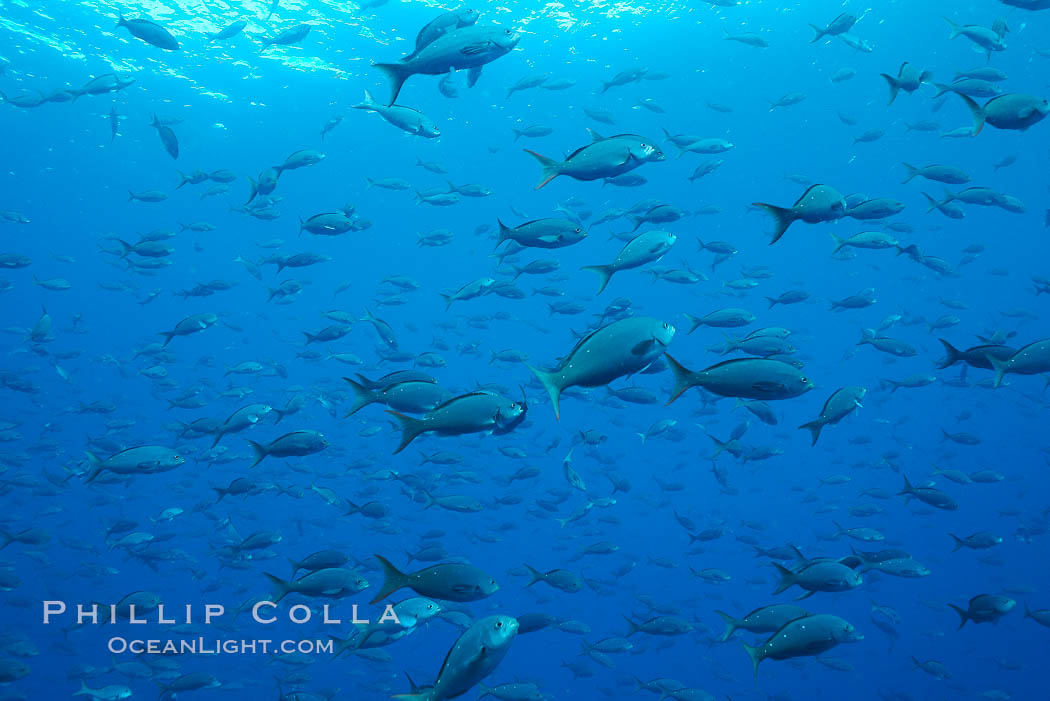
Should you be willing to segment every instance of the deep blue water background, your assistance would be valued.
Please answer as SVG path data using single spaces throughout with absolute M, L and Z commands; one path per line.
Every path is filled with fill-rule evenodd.
M 917 581 L 870 574 L 857 591 L 813 596 L 802 605 L 850 620 L 867 638 L 829 653 L 855 667 L 845 674 L 816 663 L 763 662 L 757 688 L 778 698 L 804 698 L 831 688 L 849 698 L 960 698 L 999 688 L 1019 699 L 1043 698 L 1047 630 L 1022 617 L 1022 607 L 1049 608 L 1045 536 L 1014 537 L 1046 508 L 1046 398 L 1041 377 L 1011 376 L 1004 388 L 933 386 L 887 393 L 878 380 L 931 372 L 942 348 L 925 324 L 898 325 L 886 333 L 916 345 L 917 357 L 896 359 L 854 342 L 889 314 L 928 320 L 955 313 L 963 322 L 942 334 L 962 348 L 993 329 L 1016 331 L 1015 346 L 1046 336 L 1045 299 L 1034 295 L 1030 277 L 1046 274 L 1047 124 L 1023 133 L 987 129 L 972 140 L 906 130 L 905 124 L 935 118 L 947 131 L 971 120 L 960 99 L 951 98 L 931 117 L 931 86 L 887 104 L 882 74 L 909 60 L 942 80 L 986 61 L 964 37 L 949 42 L 944 13 L 965 24 L 1007 18 L 1009 49 L 990 61 L 1010 76 L 1006 91 L 1046 94 L 1050 13 L 1027 13 L 984 0 L 972 3 L 875 3 L 853 31 L 876 46 L 864 55 L 835 40 L 812 44 L 808 22 L 822 25 L 843 10 L 839 3 L 752 3 L 730 9 L 666 4 L 547 7 L 529 1 L 482 8 L 482 19 L 527 30 L 517 50 L 485 68 L 479 84 L 449 101 L 426 75 L 410 78 L 399 101 L 430 115 L 443 132 L 434 142 L 403 135 L 376 115 L 348 109 L 367 87 L 380 97 L 387 89 L 368 61 L 395 60 L 440 7 L 394 2 L 373 11 L 314 2 L 281 8 L 268 25 L 260 3 L 124 6 L 129 17 L 145 9 L 179 35 L 184 50 L 166 54 L 113 30 L 115 7 L 94 4 L 0 4 L 0 54 L 8 63 L 0 87 L 7 95 L 78 85 L 117 66 L 137 81 L 125 92 L 25 110 L 0 105 L 0 208 L 22 211 L 32 223 L 0 225 L 0 249 L 32 257 L 30 268 L 4 271 L 2 367 L 39 386 L 32 396 L 3 390 L 0 420 L 20 423 L 22 438 L 0 446 L 4 531 L 41 527 L 54 535 L 46 547 L 13 544 L 0 553 L 23 583 L 0 597 L 5 634 L 29 638 L 39 649 L 27 678 L 0 690 L 0 698 L 64 698 L 78 687 L 63 677 L 75 663 L 106 667 L 105 632 L 84 629 L 68 637 L 39 623 L 41 599 L 111 602 L 134 590 L 157 591 L 167 603 L 237 603 L 270 590 L 262 573 L 288 574 L 285 559 L 336 546 L 361 559 L 372 589 L 335 607 L 365 602 L 381 583 L 371 553 L 402 563 L 427 529 L 443 528 L 445 549 L 495 575 L 501 592 L 468 608 L 475 614 L 544 611 L 589 623 L 591 641 L 627 632 L 621 614 L 642 616 L 635 595 L 650 595 L 712 629 L 669 640 L 633 636 L 636 649 L 576 681 L 562 663 L 581 661 L 578 635 L 549 630 L 519 638 L 489 683 L 534 679 L 551 698 L 629 697 L 631 678 L 671 677 L 720 697 L 759 698 L 741 644 L 710 645 L 722 626 L 713 608 L 740 614 L 773 601 L 774 569 L 733 536 L 751 533 L 767 546 L 795 543 L 808 554 L 846 555 L 851 542 L 831 539 L 833 522 L 876 527 L 934 571 Z M 689 330 L 684 316 L 737 305 L 756 313 L 758 326 L 789 327 L 816 391 L 775 405 L 781 423 L 773 428 L 752 419 L 744 443 L 781 448 L 781 456 L 743 467 L 723 454 L 736 494 L 723 494 L 711 473 L 712 434 L 723 439 L 747 416 L 725 399 L 702 415 L 694 392 L 670 406 L 602 406 L 600 388 L 589 402 L 565 398 L 560 423 L 524 366 L 488 362 L 488 350 L 518 349 L 547 366 L 572 348 L 571 334 L 618 296 L 679 328 L 671 353 L 695 369 L 716 362 L 717 329 Z M 477 226 L 521 222 L 510 207 L 541 218 L 573 195 L 597 212 L 653 197 L 689 210 L 711 203 L 722 211 L 668 225 L 680 239 L 660 265 L 687 263 L 712 275 L 695 287 L 656 282 L 640 271 L 621 272 L 597 299 L 595 276 L 577 267 L 612 260 L 621 244 L 605 239 L 625 221 L 593 227 L 587 240 L 572 248 L 523 254 L 519 259 L 557 258 L 567 279 L 557 284 L 589 309 L 579 317 L 548 316 L 545 296 L 513 301 L 493 296 L 445 307 L 437 293 L 493 273 L 492 233 L 473 234 Z M 397 367 L 378 363 L 376 333 L 365 323 L 326 349 L 360 355 L 364 368 L 298 358 L 304 336 L 328 324 L 318 312 L 338 308 L 360 315 L 366 306 L 393 325 L 404 350 L 426 352 L 434 338 L 479 345 L 479 356 L 440 350 L 449 365 L 434 372 L 449 389 L 527 384 L 530 422 L 507 437 L 423 438 L 395 457 L 397 434 L 377 405 L 344 420 L 348 371 L 377 376 Z M 899 198 L 914 232 L 901 238 L 956 263 L 971 243 L 987 251 L 948 279 L 888 251 L 860 251 L 853 260 L 831 260 L 831 237 L 879 227 L 847 219 L 835 225 L 795 225 L 775 248 L 767 246 L 769 221 L 745 206 L 757 200 L 789 206 L 805 188 L 783 176 L 796 173 L 852 193 Z M 587 143 L 586 127 L 661 137 L 661 129 L 729 139 L 736 145 L 717 172 L 692 184 L 685 179 L 704 156 L 687 156 L 641 167 L 645 187 L 619 189 L 560 178 L 537 192 L 538 168 L 521 146 L 555 156 Z M 303 689 L 342 688 L 340 699 L 373 699 L 408 690 L 400 672 L 430 682 L 458 631 L 437 620 L 389 649 L 391 663 L 318 658 Z M 110 418 L 134 418 L 135 426 L 113 436 L 126 445 L 159 443 L 190 451 L 186 466 L 119 486 L 88 486 L 76 475 L 56 489 L 42 475 L 81 470 L 86 437 L 102 435 Z M 297 416 L 222 440 L 240 460 L 209 466 L 193 458 L 209 441 L 176 439 L 169 427 L 205 415 L 225 416 L 252 400 L 280 407 L 297 391 L 336 403 L 334 415 L 313 398 Z M 609 439 L 574 458 L 595 497 L 609 494 L 603 461 L 634 485 L 616 504 L 565 528 L 530 503 L 564 484 L 560 462 L 579 430 L 598 430 Z M 450 469 L 418 465 L 419 451 L 457 450 L 481 484 L 447 483 L 440 493 L 472 495 L 490 504 L 482 514 L 456 514 L 412 502 L 397 482 L 364 482 L 360 473 L 382 468 L 425 473 Z M 941 193 L 936 183 L 903 183 L 902 162 L 955 164 L 982 184 L 1024 200 L 1026 214 L 969 206 L 962 222 L 927 213 L 920 192 Z M 323 431 L 333 447 L 313 458 L 265 461 L 251 476 L 308 490 L 300 500 L 272 492 L 211 505 L 214 487 L 249 473 L 247 438 L 266 441 L 298 427 Z M 212 404 L 198 412 L 166 408 L 175 392 L 154 390 L 133 353 L 189 314 L 213 311 L 233 324 L 172 341 L 169 374 L 183 388 L 205 384 Z M 171 268 L 149 276 L 126 273 L 97 247 L 104 234 L 125 237 L 190 221 L 210 221 L 214 232 L 178 234 Z M 863 498 L 862 488 L 899 489 L 898 468 L 915 481 L 928 477 L 931 463 L 964 470 L 997 469 L 1008 478 L 993 485 L 936 482 L 961 503 L 956 513 Z M 270 698 L 287 666 L 263 659 L 184 657 L 183 671 L 210 671 L 231 688 L 192 692 L 191 698 Z M 246 199 L 246 179 L 301 148 L 322 148 L 323 163 L 281 176 L 281 219 L 265 223 L 228 210 Z M 422 189 L 445 181 L 415 166 L 416 158 L 443 161 L 453 182 L 487 184 L 495 194 L 444 208 L 413 204 L 411 193 L 365 189 L 365 177 L 403 177 Z M 106 547 L 104 531 L 117 518 L 132 518 L 195 560 L 149 568 Z M 198 33 L 247 14 L 257 17 L 247 34 L 310 20 L 316 27 L 301 46 L 264 53 L 246 37 L 207 47 Z M 274 557 L 243 570 L 221 569 L 210 549 L 223 541 L 215 521 L 229 516 L 240 532 L 280 531 Z M 854 383 L 870 388 L 863 411 L 826 431 L 815 448 L 796 426 L 815 417 L 831 390 Z M 284 238 L 283 253 L 311 251 L 333 256 L 330 263 L 255 280 L 233 258 L 266 255 L 257 242 Z M 1005 588 L 1030 590 L 1001 624 L 964 627 L 946 605 Z M 296 218 L 353 204 L 374 226 L 336 239 L 296 235 Z M 526 562 L 542 570 L 563 566 L 610 585 L 616 594 L 565 594 L 508 572 Z M 56 322 L 50 353 L 79 350 L 79 358 L 58 361 L 69 381 L 24 340 L 43 304 Z M 199 200 L 205 185 L 176 190 L 176 168 L 237 171 L 229 195 Z M 343 514 L 307 489 L 321 484 L 354 501 L 386 500 L 392 514 L 381 522 Z M 412 276 L 422 284 L 403 307 L 376 307 L 376 289 L 390 275 Z M 579 81 L 569 91 L 505 93 L 517 78 L 538 71 Z M 675 509 L 705 527 L 724 524 L 728 535 L 694 550 L 672 516 Z M 867 617 L 872 599 L 901 613 L 900 639 L 892 648 Z M 175 117 L 182 153 L 174 165 L 148 124 L 152 113 Z M 738 299 L 721 286 L 746 266 L 767 266 L 775 275 Z M 600 81 L 635 65 L 671 75 L 596 94 Z M 984 529 L 1005 538 L 995 550 L 951 552 L 951 537 Z M 288 376 L 222 377 L 223 367 L 247 360 L 280 363 Z M 268 305 L 266 289 L 291 276 L 309 284 L 293 305 Z M 831 314 L 826 303 L 871 286 L 879 293 L 872 308 Z M 741 252 L 711 273 L 712 254 L 696 252 L 694 237 L 732 242 Z M 767 311 L 764 298 L 799 286 L 814 295 L 810 303 Z M 678 419 L 679 439 L 640 442 L 635 434 L 664 418 Z M 212 279 L 231 280 L 234 289 L 187 300 L 172 293 Z M 722 39 L 722 29 L 761 31 L 772 46 L 761 50 Z M 940 682 L 912 668 L 910 656 L 943 661 L 955 678 Z M 599 539 L 617 542 L 621 553 L 571 562 L 575 551 Z M 418 248 L 415 234 L 443 227 L 455 233 L 449 247 Z M 554 125 L 553 136 L 514 143 L 511 126 Z M 733 581 L 712 585 L 690 576 L 687 567 L 724 569 Z M 163 204 L 126 202 L 127 190 L 169 190 Z M 941 428 L 979 435 L 977 447 L 941 442 Z M 79 404 L 100 400 L 119 406 L 110 416 L 75 413 Z M 770 111 L 767 102 L 791 91 L 809 95 L 800 105 Z M 525 465 L 540 467 L 541 477 L 505 486 L 502 479 Z M 55 293 L 34 285 L 32 277 L 69 279 L 73 290 Z M 586 119 L 584 106 L 612 109 L 616 128 Z M 671 380 L 663 373 L 635 380 L 665 397 Z M 885 511 L 865 519 L 849 517 L 848 506 L 875 502 Z M 154 525 L 148 518 L 173 505 L 186 511 L 172 523 Z M 871 127 L 887 130 L 880 142 L 852 145 L 852 138 Z M 213 397 L 231 385 L 254 388 L 244 401 Z M 327 636 L 319 626 L 283 627 L 288 637 Z M 107 114 L 112 104 L 125 117 L 112 145 Z M 465 320 L 505 311 L 513 317 L 472 328 Z M 665 107 L 666 115 L 631 107 L 643 96 Z M 496 451 L 500 445 L 521 447 L 529 457 L 513 461 Z M 938 297 L 963 299 L 970 307 L 960 313 L 939 305 Z M 344 121 L 321 143 L 320 126 L 339 113 Z M 156 693 L 152 681 L 132 680 L 135 697 Z M 90 679 L 91 687 L 127 682 L 113 673 Z M 849 65 L 857 77 L 834 85 L 829 76 Z M 523 504 L 498 507 L 492 498 L 519 493 Z M 86 574 L 91 562 L 116 568 L 109 577 Z M 848 485 L 821 485 L 819 477 L 849 474 Z M 127 281 L 128 292 L 103 291 L 98 282 Z M 258 637 L 259 627 L 240 622 L 235 637 Z M 638 562 L 629 576 L 611 579 L 625 559 Z M 680 483 L 680 491 L 662 492 L 654 478 Z M 674 559 L 674 571 L 650 564 L 649 557 Z M 1017 164 L 994 172 L 993 165 L 1013 153 Z M 731 115 L 710 110 L 707 101 L 732 105 Z M 158 287 L 162 293 L 145 307 L 136 302 Z M 522 277 L 525 292 L 545 283 Z M 574 493 L 559 516 L 581 503 Z M 1031 320 L 1002 316 L 1021 308 Z

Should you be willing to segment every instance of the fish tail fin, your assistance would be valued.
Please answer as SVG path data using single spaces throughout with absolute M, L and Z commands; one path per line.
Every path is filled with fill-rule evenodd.
M 224 497 L 227 493 L 226 490 L 220 487 L 212 487 L 212 490 L 216 492 L 218 496 L 216 503 L 220 502 Z
M 903 488 L 898 493 L 898 495 L 907 495 L 912 494 L 914 490 L 912 485 L 906 475 L 902 473 L 904 484 Z
M 956 23 L 952 20 L 946 17 L 942 17 L 949 25 L 950 29 L 950 33 L 949 40 L 954 39 L 961 35 L 962 28 Z
M 419 435 L 425 431 L 425 424 L 423 420 L 408 416 L 392 410 L 386 411 L 397 418 L 401 426 L 402 436 L 399 445 L 393 454 L 399 453 L 406 447 Z
M 943 84 L 939 83 L 934 83 L 934 85 L 938 91 L 933 97 L 934 100 L 940 97 L 949 92 L 952 92 L 952 89 L 950 85 Z
M 760 646 L 751 646 L 744 642 L 741 642 L 752 663 L 753 667 L 754 678 L 757 685 L 757 677 L 759 665 L 762 659 L 760 655 Z
M 774 235 L 769 245 L 775 244 L 784 234 L 790 225 L 795 221 L 796 217 L 790 208 L 785 208 L 765 203 L 757 202 L 752 204 L 762 209 L 773 218 L 775 226 Z
M 271 600 L 276 603 L 283 599 L 292 589 L 290 582 L 281 579 L 271 574 L 263 572 L 265 577 L 273 584 L 276 590 L 276 599 Z
M 635 622 L 625 615 L 623 615 L 624 620 L 628 623 L 629 627 L 629 631 L 625 637 L 629 637 L 635 633 L 640 631 L 640 628 Z
M 980 133 L 984 126 L 986 118 L 986 114 L 984 109 L 978 103 L 968 96 L 958 93 L 972 113 L 974 125 L 972 136 L 976 136 Z
M 387 559 L 377 554 L 373 555 L 379 562 L 382 568 L 384 576 L 384 581 L 382 586 L 370 603 L 374 605 L 391 594 L 405 586 L 406 582 L 406 575 L 399 570 Z
M 720 641 L 721 642 L 726 642 L 739 627 L 739 620 L 720 610 L 715 610 L 715 613 L 719 615 L 726 624 L 726 628 Z
M 902 182 L 903 185 L 909 182 L 918 175 L 919 169 L 905 162 L 901 164 L 903 165 L 907 172 L 907 176 Z
M 960 623 L 958 629 L 961 629 L 970 619 L 968 611 L 961 608 L 953 604 L 948 604 L 948 606 L 956 612 L 960 617 Z
M 810 43 L 815 43 L 825 36 L 825 30 L 813 24 L 808 24 L 815 32 L 815 36 Z
M 529 587 L 538 582 L 543 581 L 544 577 L 543 573 L 540 572 L 529 565 L 524 563 L 524 567 L 528 570 L 530 578 L 530 582 L 525 587 Z
M 688 333 L 690 334 L 692 333 L 703 324 L 703 321 L 699 318 L 689 314 L 685 314 L 686 318 L 690 321 L 691 327 Z
M 364 97 L 362 102 L 351 106 L 354 109 L 375 110 L 378 105 L 369 91 L 365 88 L 364 93 Z
M 847 245 L 846 240 L 840 237 L 833 233 L 830 233 L 831 236 L 836 245 L 833 251 L 833 255 L 839 252 L 843 247 Z
M 503 243 L 511 238 L 513 230 L 505 225 L 501 220 L 497 219 L 498 227 L 498 239 L 496 245 L 497 248 Z
M 454 300 L 454 294 L 439 293 L 444 300 L 446 304 L 446 313 L 450 308 Z M 520 271 L 518 274 L 520 275 Z
M 900 86 L 896 78 L 884 73 L 880 75 L 887 81 L 889 88 L 889 97 L 888 104 L 892 104 L 896 98 L 900 90 Z
M 939 203 L 931 196 L 923 191 L 923 195 L 927 200 L 930 205 L 926 211 L 927 214 L 933 211 L 938 207 Z M 899 249 L 898 255 L 904 252 L 904 249 Z
M 405 64 L 393 63 L 377 63 L 372 66 L 380 71 L 391 81 L 391 97 L 388 104 L 393 105 L 398 97 L 404 83 L 410 74 L 406 69 Z
M 693 372 L 681 364 L 666 352 L 665 356 L 668 361 L 674 377 L 674 386 L 671 397 L 666 404 L 669 405 L 672 403 L 686 391 L 691 388 L 700 384 L 698 377 L 699 373 Z
M 815 446 L 818 440 L 824 424 L 817 420 L 809 422 L 799 426 L 799 429 L 806 429 L 811 432 L 812 440 L 811 446 Z
M 936 365 L 938 369 L 944 369 L 963 359 L 962 357 L 962 353 L 950 343 L 944 339 L 938 339 L 944 347 L 946 353 L 946 357 Z
M 313 342 L 317 341 L 317 337 L 307 332 L 302 332 L 303 334 L 306 338 L 306 344 L 308 345 Z
M 562 388 L 557 381 L 557 374 L 537 369 L 530 365 L 526 365 L 537 378 L 548 392 L 556 415 L 556 420 L 560 420 L 560 397 Z
M 259 443 L 248 439 L 248 441 L 254 452 L 254 462 L 248 467 L 252 468 L 259 464 L 268 454 L 265 447 Z
M 596 294 L 601 294 L 610 282 L 612 276 L 616 271 L 612 265 L 595 265 L 593 266 L 583 266 L 580 270 L 589 270 L 593 271 L 599 275 L 599 288 Z
M 347 413 L 344 418 L 352 415 L 367 405 L 377 402 L 378 398 L 377 394 L 360 383 L 345 377 L 343 378 L 350 386 L 354 396 L 353 404 Z
M 954 534 L 948 533 L 954 542 L 953 553 L 967 546 L 965 542 Z
M 993 388 L 998 388 L 1001 384 L 1004 376 L 1008 368 L 1008 361 L 994 358 L 989 353 L 984 355 L 991 365 L 995 373 L 993 384 Z
M 765 298 L 769 303 L 769 309 L 772 309 L 775 305 L 779 303 L 779 300 L 775 298 L 771 297 L 767 297 Z
M 556 177 L 561 174 L 561 163 L 553 159 L 549 158 L 529 149 L 524 149 L 524 151 L 534 157 L 539 163 L 541 167 L 541 181 L 536 185 L 535 189 L 539 190 Z
M 90 482 L 94 480 L 102 470 L 102 461 L 97 455 L 90 451 L 84 451 L 90 467 L 88 475 L 85 481 Z
M 776 595 L 786 590 L 795 584 L 795 575 L 788 569 L 776 562 L 772 562 L 773 565 L 780 576 L 780 580 L 772 595 Z

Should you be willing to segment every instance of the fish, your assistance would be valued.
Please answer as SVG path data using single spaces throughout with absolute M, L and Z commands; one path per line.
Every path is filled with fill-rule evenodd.
M 826 401 L 818 417 L 812 421 L 803 424 L 798 428 L 809 430 L 813 436 L 811 446 L 815 446 L 824 426 L 837 424 L 841 420 L 861 407 L 861 402 L 867 393 L 867 388 L 856 386 L 851 386 L 838 389 Z
M 310 24 L 306 23 L 301 23 L 279 33 L 273 38 L 263 39 L 261 51 L 264 51 L 274 45 L 278 45 L 285 46 L 297 44 L 303 40 L 308 35 L 312 28 Z
M 787 623 L 760 646 L 743 645 L 753 664 L 754 675 L 757 681 L 759 664 L 766 659 L 782 660 L 803 656 L 813 656 L 818 655 L 840 644 L 861 641 L 864 637 L 852 625 L 840 617 L 828 614 L 816 614 L 796 619 Z
M 541 189 L 557 177 L 564 176 L 583 181 L 603 180 L 624 174 L 648 162 L 658 162 L 666 160 L 663 152 L 645 137 L 631 134 L 624 134 L 606 137 L 590 129 L 592 143 L 574 150 L 563 162 L 549 158 L 529 149 L 524 150 L 539 162 L 542 171 L 541 179 L 534 189 Z
M 775 226 L 770 246 L 778 241 L 796 220 L 811 223 L 835 221 L 847 215 L 847 207 L 844 197 L 836 190 L 828 185 L 816 184 L 806 190 L 789 209 L 759 202 L 752 204 L 764 210 L 773 218 Z
M 138 19 L 126 20 L 121 11 L 116 28 L 124 27 L 134 37 L 144 42 L 166 51 L 176 51 L 180 49 L 180 43 L 167 29 L 156 23 L 146 19 Z
M 386 106 L 376 102 L 368 90 L 364 90 L 364 101 L 353 106 L 353 108 L 375 112 L 389 123 L 410 134 L 431 138 L 438 138 L 441 134 L 436 125 L 422 113 L 414 109 L 393 104 Z
M 1050 100 L 1020 93 L 1005 94 L 991 99 L 981 106 L 968 95 L 956 92 L 970 110 L 973 118 L 972 136 L 977 136 L 986 124 L 998 129 L 1024 131 L 1045 118 L 1050 112 Z
M 593 271 L 599 275 L 599 286 L 597 294 L 601 294 L 605 290 L 614 274 L 621 271 L 636 268 L 649 263 L 659 261 L 675 244 L 677 237 L 671 232 L 657 230 L 643 233 L 636 236 L 627 242 L 615 259 L 610 264 L 585 266 L 580 269 Z
M 509 651 L 519 629 L 518 619 L 503 615 L 495 615 L 480 619 L 472 624 L 456 641 L 448 653 L 435 681 L 431 688 L 407 694 L 397 694 L 392 697 L 404 701 L 439 701 L 463 695 L 479 683 L 497 668 Z
M 401 453 L 416 437 L 424 433 L 434 433 L 440 436 L 449 436 L 473 433 L 484 433 L 503 435 L 511 432 L 523 422 L 527 414 L 528 404 L 507 399 L 494 392 L 476 391 L 452 398 L 428 412 L 420 419 L 392 410 L 386 411 L 398 420 L 402 431 L 401 441 L 393 454 Z
M 563 391 L 573 386 L 594 387 L 606 385 L 618 378 L 642 371 L 654 362 L 670 344 L 675 334 L 675 326 L 651 317 L 633 317 L 609 323 L 582 338 L 554 370 L 544 370 L 528 366 L 549 394 L 556 418 L 560 420 L 560 399 Z
M 720 396 L 768 401 L 793 398 L 802 395 L 814 387 L 814 383 L 797 368 L 790 364 L 766 358 L 739 358 L 720 362 L 701 371 L 691 371 L 669 355 L 665 355 L 674 376 L 674 386 L 668 406 L 690 388 L 701 387 L 707 391 Z
M 912 93 L 919 89 L 924 83 L 928 83 L 932 78 L 932 73 L 928 71 L 921 71 L 906 61 L 900 65 L 897 77 L 886 74 L 880 74 L 889 85 L 889 97 L 888 104 L 893 104 L 900 91 Z
M 391 83 L 391 93 L 388 105 L 394 105 L 406 80 L 414 75 L 444 75 L 450 70 L 468 70 L 468 87 L 473 87 L 479 78 L 483 66 L 494 61 L 512 51 L 521 39 L 521 34 L 508 28 L 470 24 L 440 34 L 424 44 L 421 48 L 396 63 L 376 63 L 372 66 L 382 72 Z

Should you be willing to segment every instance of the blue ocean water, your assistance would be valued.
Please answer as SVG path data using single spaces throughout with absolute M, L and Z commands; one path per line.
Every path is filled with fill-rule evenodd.
M 463 628 L 492 615 L 548 614 L 550 626 L 516 636 L 485 683 L 503 698 L 661 698 L 797 699 L 823 692 L 853 699 L 1047 698 L 1040 668 L 1047 646 L 1047 383 L 1042 374 L 1007 373 L 998 389 L 988 368 L 937 367 L 947 341 L 962 350 L 988 342 L 1018 349 L 1046 338 L 1047 125 L 979 131 L 962 97 L 934 95 L 967 70 L 992 79 L 954 89 L 1045 96 L 1050 13 L 983 0 L 963 6 L 941 3 L 512 2 L 479 6 L 476 24 L 521 35 L 468 86 L 468 71 L 409 77 L 396 102 L 431 119 L 441 137 L 412 136 L 358 105 L 367 89 L 385 106 L 391 85 L 373 65 L 411 54 L 419 29 L 454 5 L 393 1 L 365 9 L 352 2 L 0 3 L 0 60 L 2 327 L 0 484 L 2 488 L 0 699 L 67 698 L 79 690 L 95 698 L 149 697 L 191 674 L 179 698 L 381 699 L 432 683 Z M 677 329 L 666 351 L 693 371 L 746 354 L 723 347 L 760 329 L 787 329 L 787 355 L 814 387 L 786 400 L 761 376 L 747 383 L 777 418 L 771 426 L 728 397 L 693 388 L 668 406 L 674 380 L 663 359 L 608 386 L 645 388 L 647 405 L 611 398 L 603 383 L 564 392 L 560 420 L 530 367 L 555 368 L 585 332 L 630 317 L 653 317 Z M 441 563 L 470 562 L 497 581 L 498 592 L 467 603 L 440 601 L 444 612 L 390 645 L 356 653 L 111 655 L 112 640 L 326 640 L 351 636 L 350 610 L 376 620 L 383 577 L 375 553 L 407 572 Z M 789 545 L 863 574 L 859 587 L 810 595 L 797 605 L 846 620 L 864 638 L 786 661 L 764 660 L 755 674 L 746 649 L 771 635 L 742 631 L 723 644 L 721 610 L 736 616 L 804 594 L 797 586 L 775 596 L 777 569 L 754 549 Z M 422 435 L 396 455 L 401 428 L 380 402 L 353 413 L 349 378 L 403 370 L 427 373 L 453 397 L 482 389 L 528 406 L 523 423 L 457 436 Z M 233 611 L 275 592 L 265 573 L 288 579 L 288 560 L 337 549 L 369 588 L 345 597 L 288 595 L 270 626 Z M 645 180 L 630 187 L 560 176 L 539 189 L 540 165 L 523 148 L 560 160 L 593 140 L 587 129 L 649 147 L 614 161 Z M 789 208 L 814 184 L 829 185 L 849 206 L 888 197 L 904 209 L 883 219 L 797 222 L 771 247 L 772 218 L 755 201 Z M 634 235 L 669 230 L 677 240 L 661 258 L 616 273 L 602 293 L 590 266 L 614 261 L 640 214 L 662 204 L 672 220 L 641 224 Z M 495 256 L 498 227 L 551 217 L 573 222 L 589 234 L 574 245 Z M 144 624 L 75 625 L 75 604 L 115 603 L 139 591 L 192 625 Z M 143 461 L 128 473 L 94 472 L 85 450 L 103 460 L 134 446 L 160 446 L 183 458 L 168 471 Z M 320 431 L 329 446 L 310 455 L 256 459 L 246 438 L 264 445 L 290 431 Z M 252 178 L 306 149 L 317 162 L 281 173 L 261 220 L 245 207 Z M 839 387 L 864 386 L 866 396 L 813 444 L 805 429 Z M 252 403 L 269 407 L 251 427 L 220 437 L 186 433 L 185 424 L 209 417 L 221 422 Z M 952 609 L 986 593 L 1016 602 L 999 622 L 964 625 Z M 851 557 L 852 551 L 904 550 L 924 576 L 898 578 Z M 638 623 L 668 615 L 692 628 L 681 635 L 632 634 L 621 652 L 584 654 L 593 643 L 622 649 L 627 617 Z M 169 52 L 117 29 L 118 12 L 163 26 L 181 45 Z M 926 209 L 971 186 L 991 189 L 992 206 L 954 202 L 963 219 Z M 888 104 L 888 81 L 906 63 L 933 76 Z M 327 604 L 343 625 L 288 623 L 290 606 Z M 953 166 L 970 179 L 953 185 L 908 175 L 902 164 Z M 738 327 L 692 326 L 688 317 L 741 308 L 755 317 Z M 906 477 L 956 501 L 949 510 L 898 495 Z M 300 232 L 301 220 L 345 209 L 338 237 Z M 681 153 L 669 135 L 730 141 L 723 153 Z M 76 95 L 89 80 L 109 73 L 134 82 L 118 91 Z M 859 342 L 867 330 L 913 349 L 900 357 Z M 953 550 L 954 539 L 985 531 L 1002 540 L 991 548 Z M 489 293 L 447 304 L 441 295 L 489 277 Z M 263 40 L 305 22 L 311 30 L 300 42 L 263 48 Z M 209 314 L 205 329 L 158 342 L 184 318 Z M 196 171 L 232 171 L 232 183 L 179 184 Z M 328 260 L 277 272 L 276 258 L 307 252 Z M 865 232 L 889 248 L 836 247 L 834 240 Z M 846 35 L 813 36 L 843 13 L 856 19 Z M 450 189 L 466 193 L 448 207 L 416 201 Z M 393 329 L 396 352 L 366 319 L 366 309 Z M 307 344 L 307 335 L 344 322 L 341 338 Z M 252 488 L 217 501 L 216 490 L 246 477 Z M 66 601 L 68 612 L 43 624 L 44 601 Z M 220 42 L 206 36 L 240 19 L 245 31 Z M 789 289 L 809 293 L 800 304 L 768 304 Z M 166 150 L 156 118 L 178 139 L 177 160 Z M 563 466 L 569 452 L 586 490 L 572 487 Z M 837 524 L 885 535 L 869 542 L 839 532 Z M 860 294 L 872 303 L 842 310 L 829 302 Z M 204 626 L 204 605 L 224 605 L 227 615 Z M 129 201 L 128 191 L 165 193 L 162 202 Z M 537 260 L 558 266 L 539 275 L 516 271 Z M 368 185 L 382 178 L 406 180 L 408 191 Z M 526 564 L 544 573 L 566 569 L 530 586 Z M 514 138 L 527 126 L 550 127 L 549 135 Z M 946 16 L 984 43 L 952 35 Z M 617 547 L 609 554 L 579 554 L 599 542 Z M 691 181 L 694 169 L 717 158 L 724 162 Z M 428 543 L 436 561 L 409 561 Z M 458 463 L 420 462 L 443 451 Z M 726 242 L 727 256 L 697 245 Z M 522 77 L 540 85 L 507 93 Z M 291 279 L 302 291 L 272 295 Z M 415 595 L 404 588 L 383 603 Z

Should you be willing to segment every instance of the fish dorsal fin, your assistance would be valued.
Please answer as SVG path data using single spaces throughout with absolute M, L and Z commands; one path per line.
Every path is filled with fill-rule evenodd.
M 480 391 L 471 392 L 451 398 L 436 407 L 431 411 L 435 412 L 452 404 L 455 402 L 471 397 L 478 396 L 491 396 L 495 394 L 489 391 L 479 390 Z
M 798 198 L 794 204 L 796 206 L 803 202 L 806 198 L 813 190 L 817 188 L 824 187 L 824 185 L 820 183 L 812 185 Z
M 595 129 L 588 128 L 587 130 L 590 136 L 591 136 L 592 142 L 596 143 L 607 139 L 599 133 Z

